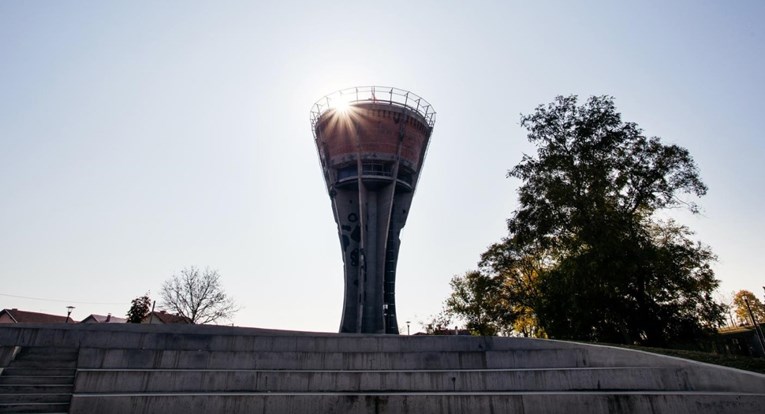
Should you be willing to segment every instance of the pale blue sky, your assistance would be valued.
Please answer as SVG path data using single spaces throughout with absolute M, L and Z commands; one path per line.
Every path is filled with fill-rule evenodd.
M 452 275 L 474 268 L 481 252 L 506 234 L 504 221 L 516 207 L 516 182 L 504 175 L 530 149 L 518 117 L 560 94 L 612 95 L 625 119 L 636 122 L 648 133 L 690 149 L 710 190 L 701 200 L 702 216 L 677 215 L 720 255 L 715 267 L 723 295 L 742 288 L 763 294 L 763 194 L 765 63 L 765 2 L 759 1 L 403 2 L 107 1 L 6 1 L 0 2 L 0 281 L 0 307 L 65 314 L 65 305 L 74 305 L 77 320 L 93 313 L 125 315 L 131 299 L 149 290 L 156 299 L 162 281 L 188 264 L 219 269 L 227 291 L 245 308 L 233 319 L 236 325 L 336 332 L 342 305 L 342 266 L 339 244 L 310 129 L 309 110 L 319 97 L 344 87 L 376 84 L 408 89 L 428 100 L 439 113 L 423 173 L 402 238 L 397 285 L 398 321 L 420 321 L 439 311 Z

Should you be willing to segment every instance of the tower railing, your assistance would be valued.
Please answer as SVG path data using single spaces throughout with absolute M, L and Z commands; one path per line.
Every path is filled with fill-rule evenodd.
M 430 104 L 422 98 L 411 92 L 393 87 L 375 86 L 359 86 L 340 90 L 327 95 L 316 102 L 313 106 L 311 112 L 311 125 L 315 135 L 316 124 L 324 113 L 330 110 L 359 103 L 378 103 L 407 108 L 417 113 L 423 117 L 428 126 L 432 128 L 434 126 L 436 113 Z

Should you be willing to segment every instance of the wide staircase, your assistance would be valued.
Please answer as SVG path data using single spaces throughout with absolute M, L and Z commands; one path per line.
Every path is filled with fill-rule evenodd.
M 637 351 L 559 341 L 507 338 L 313 334 L 226 327 L 192 326 L 57 327 L 33 332 L 29 325 L 16 333 L 0 327 L 0 346 L 50 343 L 79 349 L 76 378 L 70 413 L 313 413 L 633 413 L 765 413 L 765 376 Z
M 3 368 L 0 377 L 0 413 L 68 413 L 74 386 L 78 349 L 74 348 L 46 347 L 24 347 L 15 349 L 7 367 Z

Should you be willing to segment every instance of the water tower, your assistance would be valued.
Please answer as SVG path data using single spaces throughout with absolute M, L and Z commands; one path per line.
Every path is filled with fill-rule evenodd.
M 410 92 L 390 87 L 369 86 L 345 89 L 323 97 L 314 105 L 311 114 L 311 124 L 339 235 L 344 265 L 345 285 L 344 303 L 340 333 L 398 333 L 395 300 L 395 277 L 401 230 L 405 224 L 435 121 L 435 111 L 425 100 Z

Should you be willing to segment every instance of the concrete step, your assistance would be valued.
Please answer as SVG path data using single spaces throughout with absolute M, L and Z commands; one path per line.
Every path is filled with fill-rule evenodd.
M 11 404 L 0 403 L 0 413 L 34 413 L 65 414 L 69 412 L 69 404 L 53 403 L 9 403 Z
M 73 393 L 73 384 L 0 384 L 0 394 L 30 394 L 51 393 L 55 394 L 66 393 Z
M 17 326 L 7 329 L 0 330 L 0 345 L 33 346 L 44 346 L 116 349 L 120 348 L 170 350 L 238 351 L 247 352 L 369 352 L 470 351 L 497 351 L 550 348 L 577 348 L 582 345 L 550 340 L 544 341 L 527 338 L 511 338 L 456 336 L 359 335 L 276 331 L 248 328 L 217 326 L 191 325 L 184 326 L 178 325 L 102 324 L 91 326 L 81 325 L 65 326 Z
M 19 403 L 56 403 L 65 404 L 69 402 L 72 396 L 71 393 L 54 394 L 52 393 L 43 394 L 33 393 L 18 393 L 16 394 L 0 394 L 0 404 Z
M 55 385 L 68 384 L 70 385 L 74 383 L 74 375 L 66 376 L 41 376 L 37 375 L 29 376 L 24 376 L 14 375 L 10 376 L 2 375 L 0 378 L 0 385 L 23 385 L 46 384 Z
M 455 369 L 510 368 L 582 367 L 595 366 L 651 366 L 656 364 L 654 355 L 640 353 L 614 362 L 610 356 L 590 352 L 586 349 L 565 349 L 544 348 L 537 350 L 524 349 L 505 351 L 438 351 L 400 352 L 295 352 L 291 351 L 273 352 L 267 351 L 259 352 L 205 351 L 126 349 L 82 349 L 80 353 L 79 368 L 128 368 L 219 369 L 345 369 L 368 370 L 395 369 Z M 665 365 L 680 365 L 679 360 L 666 360 Z
M 77 360 L 52 360 L 20 359 L 18 358 L 12 361 L 8 365 L 9 368 L 76 368 Z
M 125 414 L 140 412 L 160 412 L 164 414 L 187 414 L 191 412 L 215 412 L 238 413 L 265 412 L 304 414 L 322 412 L 349 413 L 403 414 L 438 413 L 468 414 L 477 413 L 508 413 L 531 414 L 564 412 L 568 414 L 655 413 L 688 414 L 711 413 L 735 413 L 739 414 L 760 413 L 765 405 L 765 394 L 664 392 L 644 393 L 610 392 L 593 392 L 485 393 L 337 393 L 332 394 L 314 393 L 271 393 L 107 394 L 102 395 L 86 394 L 77 394 L 72 398 L 71 412 Z
M 324 371 L 286 370 L 79 370 L 75 385 L 78 393 L 187 392 L 386 392 L 406 391 L 419 392 L 543 391 L 598 391 L 602 390 L 649 391 L 765 392 L 765 377 L 755 375 L 744 377 L 737 371 L 725 371 L 711 375 L 705 368 L 653 367 L 611 368 L 460 370 Z
M 15 355 L 15 359 L 9 361 L 0 378 L 0 413 L 7 412 L 68 412 L 69 401 L 73 392 L 78 350 L 74 348 L 44 347 L 22 347 Z
M 9 367 L 4 369 L 3 368 L 2 376 L 53 376 L 67 376 L 72 377 L 75 375 L 76 369 L 68 368 L 47 368 L 25 367 Z
M 17 358 L 44 360 L 49 359 L 62 359 L 69 360 L 76 359 L 78 351 L 78 348 L 46 347 L 23 347 L 17 356 Z

